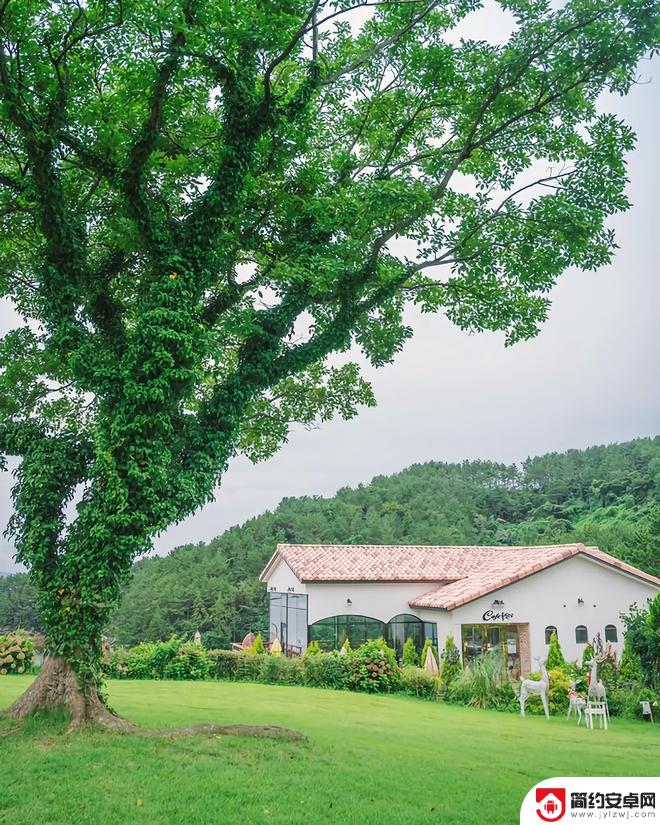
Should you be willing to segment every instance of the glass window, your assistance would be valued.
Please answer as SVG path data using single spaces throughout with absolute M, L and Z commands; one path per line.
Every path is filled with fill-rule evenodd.
M 498 654 L 514 677 L 518 678 L 520 671 L 519 633 L 516 625 L 501 625 L 480 624 L 476 625 L 462 625 L 463 661 L 467 664 L 473 663 L 488 653 Z
M 351 648 L 357 648 L 366 641 L 384 636 L 385 626 L 383 622 L 362 615 L 338 615 L 317 621 L 309 627 L 310 641 L 317 641 L 322 650 L 339 650 L 348 637 Z
M 588 642 L 588 632 L 587 627 L 583 625 L 578 625 L 575 630 L 576 643 L 584 644 Z
M 270 623 L 269 634 L 271 642 L 277 637 L 286 653 L 301 654 L 307 646 L 307 598 L 306 594 L 281 593 L 270 593 Z
M 610 624 L 605 627 L 605 641 L 614 643 L 618 642 L 618 634 L 617 629 L 615 625 Z
M 423 622 L 423 631 L 424 641 L 431 640 L 432 644 L 437 648 L 438 643 L 437 622 Z
M 286 594 L 276 593 L 270 593 L 269 627 L 269 637 L 271 642 L 277 637 L 283 645 L 282 625 L 286 623 Z
M 404 642 L 409 638 L 412 639 L 420 655 L 424 642 L 424 623 L 417 617 L 411 614 L 399 614 L 391 619 L 387 625 L 387 633 L 386 638 L 388 645 L 394 649 L 399 659 L 402 655 Z
M 557 635 L 557 628 L 554 626 L 547 626 L 545 629 L 545 645 L 549 645 L 551 641 L 551 637 L 554 632 Z

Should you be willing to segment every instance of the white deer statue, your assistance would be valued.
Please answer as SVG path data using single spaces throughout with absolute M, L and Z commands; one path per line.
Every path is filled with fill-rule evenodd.
M 547 695 L 549 687 L 549 677 L 545 667 L 545 662 L 538 658 L 534 658 L 540 665 L 541 678 L 539 681 L 528 679 L 523 680 L 520 689 L 519 698 L 521 717 L 525 717 L 525 706 L 527 698 L 531 695 L 536 695 L 540 696 L 546 718 L 549 719 L 549 713 Z
M 607 701 L 606 688 L 602 681 L 597 679 L 597 662 L 594 657 L 586 663 L 591 667 L 590 677 L 587 695 L 587 699 L 604 703 L 606 712 L 609 718 L 609 709 Z
M 577 724 L 580 724 L 584 710 L 586 706 L 586 700 L 582 697 L 578 695 L 576 688 L 576 682 L 571 680 L 568 692 L 569 706 L 567 716 L 567 720 L 570 719 L 572 712 L 575 712 L 577 719 Z

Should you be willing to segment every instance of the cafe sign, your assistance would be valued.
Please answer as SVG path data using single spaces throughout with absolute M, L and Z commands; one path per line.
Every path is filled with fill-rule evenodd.
M 483 613 L 482 618 L 483 621 L 487 622 L 491 621 L 495 622 L 500 621 L 508 621 L 514 618 L 514 614 L 509 612 L 502 611 L 496 612 L 492 610 L 488 610 Z

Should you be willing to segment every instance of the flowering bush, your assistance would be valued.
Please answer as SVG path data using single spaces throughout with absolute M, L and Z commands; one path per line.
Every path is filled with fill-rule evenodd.
M 31 638 L 19 632 L 6 635 L 0 635 L 0 675 L 19 674 L 25 673 L 31 665 L 35 650 L 35 645 Z
M 397 665 L 395 652 L 387 646 L 386 642 L 382 639 L 368 641 L 349 655 L 352 666 L 352 672 L 348 682 L 349 689 L 368 692 L 388 692 L 397 689 L 400 683 L 400 671 Z

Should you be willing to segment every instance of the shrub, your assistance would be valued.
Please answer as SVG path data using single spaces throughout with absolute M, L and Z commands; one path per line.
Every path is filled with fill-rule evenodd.
M 591 643 L 587 643 L 585 646 L 582 657 L 582 670 L 586 672 L 590 672 L 590 665 L 587 663 L 594 658 L 594 651 L 593 647 Z
M 465 668 L 459 678 L 455 681 L 458 687 L 453 696 L 460 695 L 467 698 L 467 705 L 483 708 L 504 706 L 510 699 L 513 694 L 508 673 L 505 668 L 501 656 L 494 653 L 489 653 Z M 451 692 L 452 686 L 451 682 L 447 689 Z
M 427 651 L 430 647 L 437 663 L 439 667 L 439 660 L 438 651 L 432 640 L 427 638 L 424 643 L 420 657 L 419 664 L 423 669 L 426 661 Z
M 206 652 L 202 646 L 189 643 L 178 637 L 173 637 L 167 641 L 155 642 L 145 642 L 128 649 L 122 648 L 115 649 L 107 662 L 103 663 L 104 672 L 111 678 L 144 679 L 162 679 L 166 678 L 179 679 L 194 679 L 205 678 L 211 667 Z
M 348 637 L 346 637 L 343 642 L 340 652 L 344 655 L 351 652 L 351 648 L 350 641 Z
M 400 682 L 400 672 L 398 668 L 394 651 L 388 647 L 383 638 L 368 641 L 350 655 L 352 670 L 349 683 L 349 688 L 356 691 L 375 692 L 388 692 L 396 689 Z
M 619 680 L 621 684 L 641 684 L 644 680 L 644 672 L 640 656 L 633 648 L 626 636 L 619 668 Z
M 439 679 L 424 669 L 413 665 L 407 665 L 402 668 L 400 676 L 401 689 L 407 694 L 430 699 L 436 698 L 439 681 Z
M 266 652 L 261 635 L 262 634 L 257 634 L 255 638 L 252 646 L 250 649 L 250 653 L 257 655 L 264 655 Z
M 301 661 L 297 659 L 291 659 L 281 656 L 274 657 L 269 656 L 264 658 L 259 675 L 260 681 L 272 684 L 284 684 L 293 685 L 302 683 L 302 672 Z
M 336 652 L 313 654 L 302 659 L 302 678 L 305 685 L 315 687 L 323 687 L 333 689 L 348 689 L 353 670 L 352 658 L 354 653 L 343 655 Z
M 571 677 L 562 669 L 558 668 L 548 669 L 549 683 L 549 687 L 547 695 L 548 701 L 549 714 L 566 714 L 568 707 L 568 692 L 570 685 Z M 536 695 L 530 695 L 526 702 L 525 711 L 534 714 L 543 714 L 544 712 L 540 696 Z M 528 678 L 536 680 L 540 680 L 540 672 L 531 673 Z
M 0 675 L 20 674 L 24 673 L 30 668 L 35 651 L 35 645 L 32 639 L 19 631 L 14 633 L 6 635 L 0 635 Z
M 219 679 L 228 679 L 232 680 L 236 678 L 236 673 L 237 661 L 243 654 L 237 651 L 231 650 L 215 649 L 208 651 L 208 655 L 210 664 L 210 676 Z
M 234 672 L 234 678 L 239 681 L 259 681 L 263 665 L 267 658 L 266 655 L 251 653 L 246 653 L 238 655 Z
M 114 678 L 143 679 L 163 679 L 162 669 L 158 670 L 154 663 L 155 643 L 142 643 L 129 649 L 119 648 L 114 651 L 106 668 L 109 676 Z M 181 645 L 181 640 L 177 640 L 177 646 Z
M 553 631 L 551 635 L 546 662 L 546 667 L 548 670 L 553 669 L 563 669 L 566 664 L 563 654 L 560 647 L 556 631 Z
M 452 683 L 462 675 L 463 671 L 461 664 L 460 655 L 457 647 L 454 642 L 453 636 L 449 634 L 446 639 L 442 657 L 442 664 L 440 670 L 440 682 L 442 690 L 447 690 Z
M 631 719 L 643 719 L 641 701 L 647 701 L 651 702 L 654 717 L 656 721 L 660 705 L 660 695 L 650 687 L 637 685 L 622 687 L 608 692 L 608 706 L 611 715 Z
M 660 686 L 660 593 L 650 602 L 647 610 L 640 609 L 637 605 L 633 605 L 628 614 L 620 614 L 626 627 L 625 636 L 626 643 L 630 645 L 630 649 L 639 656 L 644 674 L 644 682 L 650 686 Z
M 208 678 L 211 670 L 211 662 L 205 649 L 199 644 L 190 642 L 181 646 L 164 667 L 164 678 L 179 680 L 199 680 Z
M 322 654 L 317 640 L 312 640 L 308 645 L 305 651 L 304 656 L 306 658 L 312 656 Z
M 406 640 L 403 647 L 402 660 L 402 666 L 417 666 L 419 661 L 416 647 L 412 638 L 408 637 Z

